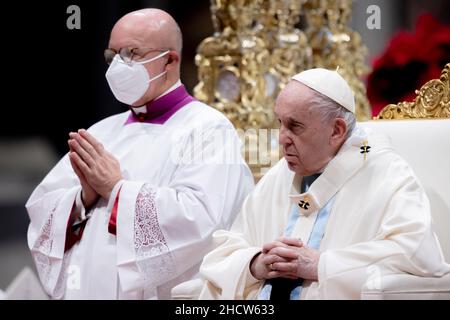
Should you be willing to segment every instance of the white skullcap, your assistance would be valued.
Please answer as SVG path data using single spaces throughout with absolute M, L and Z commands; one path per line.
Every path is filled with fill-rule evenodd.
M 355 114 L 355 100 L 353 92 L 348 84 L 337 71 L 333 71 L 321 68 L 316 68 L 314 69 L 307 70 L 293 76 L 292 79 L 297 81 L 313 89 L 335 101 L 345 108 Z

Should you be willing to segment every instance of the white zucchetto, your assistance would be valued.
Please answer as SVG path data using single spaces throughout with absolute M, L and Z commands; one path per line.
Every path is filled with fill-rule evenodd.
M 355 100 L 353 92 L 349 85 L 337 71 L 333 71 L 321 68 L 316 68 L 314 69 L 307 70 L 293 76 L 292 79 L 297 81 L 322 94 L 328 97 L 341 105 L 345 108 L 355 114 Z

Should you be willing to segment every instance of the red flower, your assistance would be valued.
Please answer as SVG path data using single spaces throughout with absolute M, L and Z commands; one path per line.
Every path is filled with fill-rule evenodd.
M 382 108 L 388 104 L 404 101 L 412 101 L 415 97 L 415 90 L 420 88 L 424 83 L 432 79 L 438 78 L 442 69 L 446 63 L 450 62 L 450 26 L 444 25 L 439 22 L 430 14 L 424 14 L 417 19 L 416 27 L 414 32 L 402 31 L 398 32 L 391 40 L 385 52 L 379 57 L 374 60 L 372 73 L 368 76 L 368 85 L 367 92 L 369 100 L 372 106 L 372 111 L 373 115 L 377 115 Z

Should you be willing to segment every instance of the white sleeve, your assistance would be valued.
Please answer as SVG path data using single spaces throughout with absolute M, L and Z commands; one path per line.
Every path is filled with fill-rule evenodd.
M 258 198 L 253 192 L 245 201 L 242 208 L 230 231 L 224 230 L 219 230 L 212 235 L 215 243 L 215 249 L 210 252 L 204 257 L 200 270 L 202 277 L 205 281 L 202 289 L 198 298 L 204 300 L 224 300 L 222 299 L 230 300 L 253 299 L 258 291 L 262 281 L 255 279 L 250 272 L 250 263 L 252 259 L 257 253 L 261 251 L 261 247 L 254 236 L 254 224 L 252 218 L 252 214 L 258 205 Z
M 76 213 L 77 217 L 80 221 L 83 221 L 87 219 L 86 210 L 83 204 L 81 197 L 82 190 L 80 189 L 76 196 L 74 212 Z
M 260 179 L 255 189 L 245 200 L 241 210 L 230 231 L 220 230 L 214 233 L 213 237 L 216 248 L 206 255 L 200 268 L 200 273 L 205 282 L 198 298 L 208 300 L 214 299 L 239 300 L 256 299 L 264 281 L 254 278 L 250 270 L 250 263 L 254 256 L 262 250 L 262 245 L 282 234 L 285 224 L 281 215 L 289 208 L 289 204 L 284 205 L 286 199 L 278 199 L 278 195 L 285 195 L 283 188 L 289 187 L 288 179 L 283 179 L 283 162 L 281 161 Z
M 219 146 L 213 141 L 202 146 L 203 161 L 182 162 L 174 173 L 172 181 L 168 186 L 162 187 L 148 182 L 126 181 L 122 183 L 118 204 L 117 219 L 117 242 L 119 277 L 123 291 L 128 291 L 160 285 L 180 275 L 187 270 L 200 263 L 204 255 L 211 250 L 211 235 L 217 229 L 230 227 L 245 197 L 253 189 L 253 179 L 250 171 L 240 155 L 240 143 L 236 134 Z M 237 151 L 240 159 L 235 163 L 222 163 L 223 154 Z M 184 158 L 192 156 L 185 151 Z M 210 134 L 212 130 L 205 133 Z
M 431 228 L 431 214 L 428 200 L 423 189 L 415 180 L 408 177 L 392 197 L 387 208 L 376 237 L 369 241 L 357 243 L 347 247 L 327 250 L 322 253 L 319 261 L 318 274 L 318 298 L 325 299 L 336 299 L 336 297 L 348 299 L 359 299 L 362 287 L 370 282 L 376 283 L 383 280 L 383 276 L 395 273 L 409 273 L 426 277 L 441 276 L 450 271 L 450 266 L 445 263 L 440 246 Z
M 28 245 L 37 268 L 40 279 L 47 293 L 54 298 L 62 296 L 61 285 L 64 269 L 66 233 L 69 220 L 77 195 L 80 191 L 81 187 L 78 180 L 70 166 L 69 160 L 67 154 L 51 171 L 33 192 L 26 204 L 26 208 L 28 212 L 30 220 L 30 224 L 28 230 Z

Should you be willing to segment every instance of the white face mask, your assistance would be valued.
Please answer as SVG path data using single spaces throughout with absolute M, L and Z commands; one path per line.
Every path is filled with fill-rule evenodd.
M 149 87 L 151 82 L 163 76 L 168 71 L 165 71 L 158 75 L 150 79 L 144 64 L 154 61 L 166 55 L 170 51 L 165 51 L 159 55 L 150 59 L 144 61 L 132 62 L 129 64 L 123 61 L 118 54 L 114 58 L 105 75 L 110 88 L 117 100 L 126 104 L 131 105 L 140 99 L 145 94 Z

